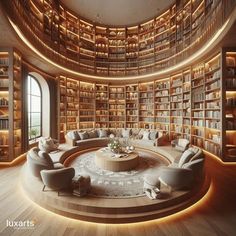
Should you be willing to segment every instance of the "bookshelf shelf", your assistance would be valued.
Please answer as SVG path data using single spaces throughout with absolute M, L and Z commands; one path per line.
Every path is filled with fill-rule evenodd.
M 0 51 L 0 115 L 0 161 L 11 161 L 22 153 L 22 134 L 21 130 L 22 126 L 22 92 L 21 69 L 21 56 L 15 49 L 9 48 L 1 48 Z

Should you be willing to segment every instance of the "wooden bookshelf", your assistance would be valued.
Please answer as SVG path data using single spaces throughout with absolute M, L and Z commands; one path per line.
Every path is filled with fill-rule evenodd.
M 221 55 L 217 53 L 217 55 L 209 60 L 210 61 L 205 62 L 205 138 L 204 149 L 218 156 L 221 156 L 221 147 L 220 149 L 221 141 L 221 126 L 220 128 L 221 120 L 221 88 L 220 84 L 221 78 Z
M 191 91 L 192 91 L 191 100 L 191 122 L 192 120 L 191 136 L 192 144 L 203 148 L 204 142 L 204 128 L 205 124 L 204 119 L 205 97 L 205 93 L 204 74 L 204 62 L 193 67 L 192 70 Z
M 80 81 L 79 88 L 79 128 L 82 129 L 90 129 L 95 127 L 95 84 L 93 83 L 89 83 Z
M 109 111 L 108 109 L 109 89 L 108 85 L 102 84 L 96 84 L 96 108 L 95 127 L 98 128 L 105 128 L 109 127 Z
M 154 129 L 154 82 L 150 82 L 146 83 L 140 83 L 139 86 L 139 127 L 141 128 L 150 129 Z
M 223 57 L 223 61 L 222 63 L 224 67 L 223 74 L 222 86 L 223 90 L 222 97 L 222 121 L 223 119 L 222 126 L 222 144 L 223 160 L 228 161 L 236 161 L 236 48 L 227 48 L 222 50 Z
M 171 125 L 170 130 L 170 137 L 171 139 L 175 139 L 182 136 L 182 131 L 183 133 L 182 127 L 183 119 L 182 115 L 183 97 L 183 74 L 181 73 L 177 73 L 179 74 L 173 75 L 170 79 L 170 86 L 171 84 L 170 91 L 170 121 Z
M 191 143 L 191 69 L 186 69 L 188 70 L 183 71 L 183 100 L 182 107 L 183 111 L 182 116 L 183 114 L 183 118 L 182 123 L 183 121 L 182 128 L 182 137 L 189 140 Z
M 59 110 L 58 119 L 58 139 L 62 142 L 63 142 L 65 138 L 64 138 L 67 131 L 67 117 L 67 96 L 66 97 L 67 93 L 66 85 L 67 87 L 66 78 L 67 77 L 61 76 L 59 77 L 58 78 L 58 99 L 58 112 Z
M 126 109 L 125 92 L 125 86 L 109 86 L 109 128 L 125 128 L 126 114 Z
M 1 48 L 0 51 L 0 161 L 11 161 L 22 153 L 22 91 L 21 68 L 21 56 L 15 49 L 9 48 Z
M 138 128 L 139 116 L 139 99 L 138 84 L 133 84 L 131 85 L 127 85 L 126 88 L 126 127 L 129 128 Z
M 170 131 L 170 79 L 168 78 L 158 81 L 155 81 L 155 128 L 161 131 L 163 131 L 169 133 Z

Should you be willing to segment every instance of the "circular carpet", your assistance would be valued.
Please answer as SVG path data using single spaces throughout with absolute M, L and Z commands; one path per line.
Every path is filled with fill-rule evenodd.
M 114 172 L 102 169 L 96 166 L 95 161 L 95 151 L 82 154 L 74 160 L 73 159 L 72 163 L 69 165 L 75 168 L 76 175 L 81 175 L 85 174 L 91 176 L 91 190 L 89 195 L 97 197 L 110 198 L 126 198 L 144 196 L 143 187 L 143 177 L 146 173 L 158 171 L 158 167 L 168 164 L 166 160 L 157 155 L 154 155 L 148 152 L 138 151 L 140 157 L 139 165 L 134 169 L 130 171 Z

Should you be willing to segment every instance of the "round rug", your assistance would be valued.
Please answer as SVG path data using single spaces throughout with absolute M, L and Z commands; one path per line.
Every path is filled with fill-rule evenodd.
M 91 190 L 89 195 L 97 197 L 110 198 L 127 198 L 143 196 L 145 195 L 143 191 L 143 178 L 144 174 L 152 172 L 156 172 L 160 166 L 166 165 L 169 163 L 164 159 L 158 155 L 154 155 L 148 152 L 138 151 L 140 158 L 139 165 L 134 169 L 130 171 L 114 172 L 107 170 L 102 169 L 96 166 L 95 161 L 95 151 L 85 153 L 80 155 L 80 156 L 73 160 L 70 166 L 75 168 L 76 175 L 89 175 L 91 178 Z

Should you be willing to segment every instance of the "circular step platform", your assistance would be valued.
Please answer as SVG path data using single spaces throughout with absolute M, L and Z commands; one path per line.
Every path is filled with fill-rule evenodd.
M 162 188 L 162 195 L 161 199 L 152 200 L 145 196 L 128 198 L 120 198 L 120 199 L 96 197 L 91 196 L 79 197 L 75 196 L 68 192 L 63 192 L 59 194 L 55 191 L 48 191 L 44 192 L 42 191 L 43 185 L 42 181 L 32 175 L 26 163 L 23 167 L 22 174 L 22 179 L 21 183 L 24 191 L 30 199 L 42 207 L 48 210 L 61 215 L 72 218 L 87 221 L 101 223 L 127 223 L 144 221 L 161 218 L 162 217 L 167 216 L 182 210 L 192 205 L 204 196 L 207 192 L 210 186 L 210 178 L 206 175 L 201 183 L 196 184 L 191 190 L 185 191 L 168 191 L 168 189 Z M 163 158 L 163 157 L 156 154 L 156 158 Z M 77 153 L 77 159 L 81 153 Z

